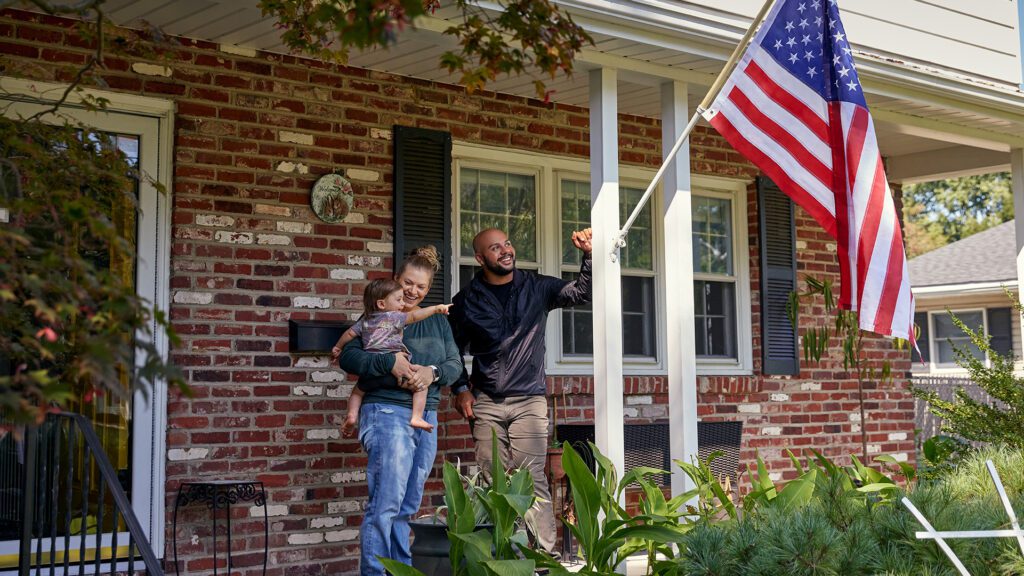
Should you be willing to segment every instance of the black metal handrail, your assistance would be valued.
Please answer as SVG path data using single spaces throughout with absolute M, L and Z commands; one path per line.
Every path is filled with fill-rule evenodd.
M 122 572 L 126 568 L 129 575 L 143 571 L 142 566 L 136 572 L 136 563 L 141 559 L 146 575 L 163 576 L 163 570 L 134 512 L 129 499 L 90 421 L 80 414 L 62 413 L 48 416 L 41 426 L 27 428 L 24 437 L 21 525 L 18 576 L 28 576 L 34 568 L 37 575 L 58 573 L 69 574 L 69 569 L 77 564 L 77 574 L 83 574 L 89 569 L 94 574 Z M 129 533 L 127 554 L 119 554 L 118 538 L 123 528 Z M 71 562 L 74 521 L 77 517 L 78 562 Z M 104 538 L 109 533 L 110 555 L 103 558 Z M 63 540 L 63 553 L 58 562 L 57 545 L 59 540 Z M 43 543 L 49 539 L 49 554 L 44 554 Z M 106 518 L 108 496 L 113 506 Z M 87 545 L 90 539 L 94 542 L 90 549 Z M 123 561 L 125 567 L 117 567 Z

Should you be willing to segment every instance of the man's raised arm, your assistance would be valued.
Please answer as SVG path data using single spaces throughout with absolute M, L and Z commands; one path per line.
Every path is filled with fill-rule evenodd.
M 551 307 L 552 309 L 572 306 L 589 303 L 592 295 L 592 229 L 588 228 L 580 231 L 573 232 L 572 239 L 574 246 L 582 252 L 582 262 L 579 275 L 575 280 L 565 283 L 554 297 Z

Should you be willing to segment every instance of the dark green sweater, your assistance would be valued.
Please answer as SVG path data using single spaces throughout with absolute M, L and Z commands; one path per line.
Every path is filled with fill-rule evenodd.
M 434 315 L 422 321 L 404 327 L 403 342 L 412 355 L 411 363 L 425 366 L 436 365 L 441 371 L 440 380 L 429 387 L 426 410 L 436 410 L 439 404 L 441 386 L 447 386 L 457 381 L 463 370 L 462 360 L 454 341 L 448 321 L 442 315 Z M 390 376 L 394 361 L 394 354 L 365 352 L 362 348 L 362 340 L 357 338 L 345 346 L 339 360 L 340 367 L 346 372 L 359 375 L 361 381 L 388 375 L 389 387 L 376 389 L 366 393 L 363 402 L 395 404 L 411 408 L 412 393 L 397 387 L 394 378 Z

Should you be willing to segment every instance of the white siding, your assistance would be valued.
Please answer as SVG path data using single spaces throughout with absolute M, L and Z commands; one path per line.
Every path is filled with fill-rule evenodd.
M 1016 86 L 1021 83 L 1020 43 L 1017 0 L 840 0 L 844 25 L 853 44 L 858 49 L 888 57 L 910 60 L 930 66 L 993 79 Z M 687 4 L 751 18 L 762 5 L 761 0 L 699 0 Z M 657 0 L 638 0 L 654 6 Z

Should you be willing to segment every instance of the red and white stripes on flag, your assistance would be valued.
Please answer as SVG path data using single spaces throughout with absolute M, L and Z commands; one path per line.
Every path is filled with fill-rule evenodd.
M 733 147 L 751 161 L 821 225 L 837 242 L 841 276 L 840 306 L 859 311 L 862 330 L 913 341 L 913 301 L 899 222 L 879 151 L 872 119 L 865 102 L 835 0 L 782 0 L 775 5 L 716 99 L 702 114 Z

